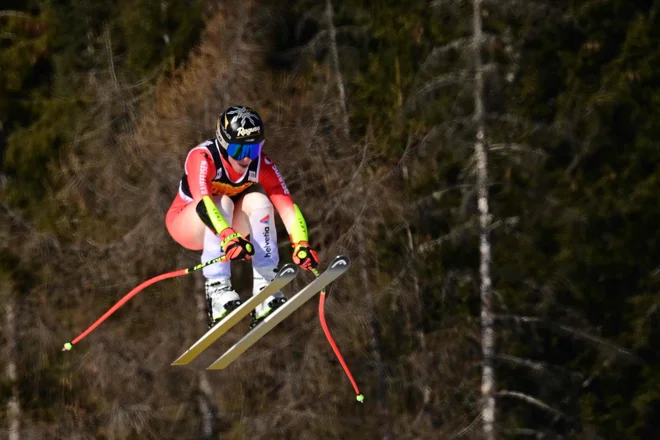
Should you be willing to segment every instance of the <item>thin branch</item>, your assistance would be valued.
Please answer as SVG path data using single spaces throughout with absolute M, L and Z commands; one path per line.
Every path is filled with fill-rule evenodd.
M 349 180 L 347 185 L 344 186 L 348 187 L 351 186 L 351 185 L 355 180 L 358 176 L 360 171 L 361 171 L 365 164 L 369 145 L 369 141 L 368 141 L 366 142 L 365 142 L 363 150 L 361 159 L 355 171 L 352 176 Z
M 535 148 L 527 144 L 515 143 L 495 143 L 490 145 L 489 146 L 489 151 L 509 151 L 522 152 L 534 154 L 544 157 L 549 156 L 546 152 L 539 148 Z
M 509 228 L 516 226 L 520 221 L 520 217 L 516 216 L 512 217 L 508 217 L 503 219 L 499 219 L 491 223 L 489 231 L 493 231 L 502 226 Z M 489 186 L 496 186 L 496 184 L 494 183 Z
M 423 253 L 427 252 L 449 240 L 454 239 L 460 234 L 469 229 L 475 226 L 477 220 L 473 220 L 463 223 L 453 229 L 448 233 L 440 237 L 426 242 L 418 245 L 419 252 Z
M 440 190 L 434 191 L 432 193 L 425 196 L 412 203 L 416 206 L 419 206 L 429 202 L 430 200 L 437 201 L 441 201 L 442 197 L 447 193 L 451 191 L 460 189 L 469 188 L 473 186 L 472 184 L 458 184 L 460 185 L 455 185 L 451 187 Z
M 604 361 L 601 366 L 594 371 L 592 375 L 591 375 L 582 382 L 582 387 L 585 388 L 589 386 L 595 378 L 599 376 L 602 372 L 611 366 L 613 360 L 614 359 L 610 358 Z
M 435 47 L 426 59 L 420 68 L 420 72 L 426 72 L 434 67 L 441 59 L 443 57 L 452 51 L 456 51 L 464 49 L 467 50 L 473 44 L 477 43 L 482 44 L 487 42 L 491 42 L 497 39 L 497 36 L 484 31 L 477 41 L 472 37 L 459 38 L 441 46 Z
M 476 417 L 469 425 L 462 429 L 458 432 L 457 433 L 450 436 L 449 439 L 450 440 L 463 437 L 463 436 L 472 431 L 476 428 L 476 424 L 482 419 L 483 413 L 484 412 L 480 412 Z
M 432 127 L 419 143 L 418 150 L 423 151 L 427 144 L 438 137 L 441 136 L 448 138 L 456 133 L 461 126 L 473 125 L 472 116 L 465 116 L 467 117 L 455 118 L 436 125 Z M 452 142 L 456 142 L 457 140 L 453 138 Z
M 451 86 L 465 82 L 468 77 L 469 71 L 464 69 L 456 73 L 452 73 L 436 76 L 430 81 L 426 83 L 415 92 L 414 93 L 414 97 L 422 97 L 422 96 L 447 86 Z
M 400 168 L 404 175 L 404 180 L 407 180 L 408 176 L 408 172 L 405 163 L 407 157 L 412 148 L 413 142 L 413 136 L 412 131 L 409 131 L 406 146 L 395 168 Z M 385 177 L 390 175 L 396 170 L 390 170 Z
M 554 408 L 542 401 L 538 399 L 521 392 L 505 390 L 501 390 L 495 394 L 499 397 L 510 397 L 521 400 L 531 405 L 535 406 L 548 412 L 554 415 L 556 420 L 557 419 L 561 418 L 567 420 L 571 420 L 566 414 L 561 411 Z
M 440 57 L 444 56 L 451 51 L 456 50 L 462 49 L 464 46 L 469 45 L 472 39 L 470 36 L 465 38 L 459 38 L 439 47 L 435 47 L 429 55 L 419 69 L 422 73 L 430 69 L 429 68 L 436 64 L 436 63 Z
M 427 82 L 412 94 L 412 98 L 408 101 L 416 102 L 427 94 L 432 93 L 442 88 L 462 84 L 472 83 L 473 74 L 474 72 L 469 69 L 462 69 L 454 72 L 436 76 L 431 80 Z M 481 68 L 482 73 L 485 75 L 496 71 L 497 63 L 485 63 Z
M 22 11 L 10 10 L 4 10 L 0 11 L 0 17 L 9 17 L 28 18 L 32 18 L 32 15 L 29 14 Z
M 517 428 L 515 429 L 502 429 L 502 433 L 506 434 L 515 435 L 519 435 L 532 436 L 538 439 L 542 439 L 545 437 L 545 433 L 537 430 L 525 428 Z
M 497 354 L 496 358 L 510 363 L 526 367 L 538 373 L 546 373 L 553 374 L 548 368 L 547 364 L 543 362 L 533 361 L 528 359 L 524 359 L 519 357 L 505 354 Z
M 530 134 L 537 133 L 535 132 L 549 133 L 560 136 L 564 139 L 568 141 L 573 145 L 578 145 L 580 142 L 572 133 L 563 133 L 552 125 L 540 123 L 533 123 L 526 119 L 512 114 L 491 113 L 486 114 L 487 121 L 506 123 L 510 124 L 514 126 L 519 126 L 524 128 L 530 130 Z
M 108 66 L 114 88 L 117 93 L 121 92 L 120 91 L 120 85 L 116 73 L 114 62 L 112 43 L 109 26 L 106 26 L 104 34 L 104 42 L 106 51 Z
M 604 346 L 628 357 L 638 360 L 638 357 L 631 352 L 612 343 L 604 339 L 579 329 L 578 329 L 561 324 L 553 323 L 541 318 L 535 317 L 512 315 L 499 315 L 495 318 L 501 320 L 512 320 L 520 323 L 543 324 L 583 340 Z

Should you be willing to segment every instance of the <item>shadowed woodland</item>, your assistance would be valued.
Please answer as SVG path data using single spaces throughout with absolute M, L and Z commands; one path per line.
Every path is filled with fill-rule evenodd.
M 660 2 L 648 0 L 445 0 L 375 1 L 173 0 L 67 1 L 5 0 L 0 11 L 0 293 L 2 320 L 0 437 L 10 439 L 253 439 L 654 439 L 660 414 L 659 315 L 660 297 L 659 182 L 660 96 Z M 315 297 L 222 372 L 204 368 L 248 330 L 245 320 L 188 366 L 173 368 L 170 364 L 207 330 L 202 274 L 157 282 L 131 300 L 68 353 L 59 351 L 132 288 L 158 274 L 198 264 L 200 254 L 180 248 L 165 231 L 164 215 L 176 193 L 187 151 L 214 135 L 218 112 L 235 103 L 255 107 L 266 122 L 266 151 L 277 163 L 310 228 L 310 239 L 325 264 L 338 253 L 351 256 L 351 270 L 330 287 L 325 309 L 329 327 L 366 400 L 360 404 L 322 332 Z M 245 296 L 252 290 L 249 263 L 233 263 L 234 285 Z M 280 256 L 290 262 L 291 248 L 286 232 L 278 219 Z M 314 278 L 305 272 L 284 293 L 292 294 Z

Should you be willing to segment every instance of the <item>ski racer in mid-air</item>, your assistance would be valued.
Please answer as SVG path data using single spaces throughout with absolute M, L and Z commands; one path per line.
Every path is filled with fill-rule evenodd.
M 227 260 L 204 267 L 205 290 L 211 327 L 242 303 L 239 295 L 232 287 L 230 265 L 232 260 L 251 260 L 253 269 L 253 294 L 257 293 L 270 283 L 278 272 L 279 258 L 274 212 L 276 208 L 289 235 L 293 249 L 293 262 L 306 270 L 315 269 L 319 263 L 317 253 L 309 246 L 306 222 L 300 210 L 293 202 L 284 180 L 273 161 L 261 151 L 265 141 L 263 121 L 257 112 L 246 106 L 232 106 L 219 115 L 217 122 L 215 139 L 204 142 L 190 150 L 185 161 L 185 169 L 177 194 L 166 215 L 166 227 L 173 239 L 187 249 L 202 250 L 201 261 L 206 262 L 225 255 Z M 286 302 L 286 297 L 279 290 L 254 309 L 250 328 L 253 328 L 272 312 Z

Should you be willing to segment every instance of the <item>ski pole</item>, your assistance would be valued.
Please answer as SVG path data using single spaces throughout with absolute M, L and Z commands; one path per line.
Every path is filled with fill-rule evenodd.
M 355 381 L 338 348 L 329 330 L 325 319 L 324 308 L 326 294 L 325 289 L 320 292 L 319 311 L 319 316 L 322 327 L 326 337 L 343 368 L 345 373 L 352 385 L 356 394 L 356 400 L 362 404 L 364 400 L 364 396 L 361 394 Z M 319 271 L 313 267 L 312 272 L 317 278 L 320 274 Z
M 145 281 L 133 289 L 120 300 L 95 322 L 77 337 L 70 342 L 66 342 L 61 351 L 68 351 L 72 349 L 73 345 L 77 343 L 85 337 L 91 332 L 107 318 L 134 296 L 145 288 L 159 281 L 184 275 L 200 270 L 207 266 L 220 262 L 226 261 L 226 255 L 222 256 L 186 269 L 182 269 L 162 274 Z

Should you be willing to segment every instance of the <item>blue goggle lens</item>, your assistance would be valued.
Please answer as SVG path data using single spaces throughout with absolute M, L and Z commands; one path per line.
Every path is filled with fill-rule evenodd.
M 228 145 L 227 149 L 228 155 L 237 160 L 240 160 L 246 157 L 248 157 L 253 160 L 256 160 L 259 156 L 264 141 L 254 144 L 236 144 L 232 143 Z

